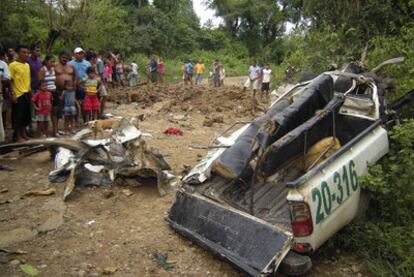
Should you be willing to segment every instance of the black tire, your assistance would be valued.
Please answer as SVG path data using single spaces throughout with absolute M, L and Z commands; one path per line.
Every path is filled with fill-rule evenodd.
M 310 270 L 312 266 L 312 262 L 309 256 L 299 254 L 295 252 L 291 251 L 290 251 L 286 257 L 283 260 L 280 265 L 278 270 L 279 271 L 275 273 L 275 277 L 277 274 L 279 272 L 288 276 L 301 276 L 303 275 Z

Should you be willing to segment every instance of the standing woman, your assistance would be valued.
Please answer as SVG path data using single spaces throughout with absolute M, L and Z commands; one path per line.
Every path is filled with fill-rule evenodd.
M 55 64 L 55 58 L 51 55 L 47 55 L 43 61 L 43 65 L 39 72 L 39 76 L 38 77 L 39 81 L 43 81 L 46 83 L 47 91 L 51 92 L 53 98 L 52 107 L 52 120 L 53 136 L 58 136 L 58 122 L 62 115 L 62 104 L 60 99 L 62 95 L 57 95 L 60 93 L 56 89 L 56 81 L 55 68 L 54 70 Z
M 162 85 L 164 82 L 165 66 L 162 59 L 160 57 L 158 64 L 158 68 L 159 80 Z
M 124 65 L 122 60 L 120 59 L 119 59 L 116 64 L 116 76 L 118 84 L 118 85 L 123 86 L 124 86 Z

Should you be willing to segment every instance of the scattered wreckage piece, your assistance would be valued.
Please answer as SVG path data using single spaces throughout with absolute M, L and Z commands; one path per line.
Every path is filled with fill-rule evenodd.
M 128 180 L 128 184 L 140 185 L 139 178 L 156 178 L 159 192 L 161 196 L 175 190 L 176 178 L 164 157 L 156 150 L 148 148 L 142 134 L 135 125 L 136 119 L 129 120 L 125 118 L 103 122 L 95 121 L 88 124 L 94 126 L 93 130 L 87 128 L 80 131 L 71 138 L 52 138 L 31 140 L 23 143 L 16 143 L 0 146 L 0 153 L 5 153 L 24 146 L 39 146 L 56 149 L 55 160 L 55 169 L 49 173 L 49 182 L 65 182 L 66 186 L 64 192 L 63 199 L 67 198 L 76 186 L 108 186 Z M 105 135 L 105 130 L 111 127 L 113 128 L 109 135 Z M 99 139 L 94 139 L 97 133 L 101 134 Z
M 290 275 L 301 275 L 310 269 L 312 264 L 309 255 L 360 213 L 364 203 L 364 192 L 359 185 L 359 177 L 368 171 L 368 166 L 376 162 L 389 151 L 388 134 L 386 127 L 395 112 L 388 110 L 380 96 L 383 92 L 378 85 L 378 79 L 365 76 L 364 70 L 355 64 L 342 71 L 326 72 L 309 82 L 294 86 L 280 96 L 273 105 L 289 100 L 289 104 L 272 116 L 258 128 L 253 129 L 252 124 L 247 124 L 227 138 L 220 138 L 228 141 L 227 148 L 211 148 L 206 157 L 183 178 L 184 185 L 177 193 L 176 199 L 166 219 L 174 230 L 224 259 L 251 276 L 268 276 L 279 269 Z M 412 91 L 388 107 L 399 107 L 414 99 Z M 314 103 L 312 98 L 321 93 L 326 96 Z M 242 144 L 241 150 L 237 149 Z

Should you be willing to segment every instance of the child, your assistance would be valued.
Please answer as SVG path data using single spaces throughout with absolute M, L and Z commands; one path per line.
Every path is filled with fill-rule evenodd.
M 64 106 L 63 110 L 65 122 L 64 121 L 65 129 L 65 134 L 68 135 L 73 134 L 73 126 L 75 118 L 77 114 L 77 110 L 80 110 L 80 106 L 78 101 L 76 99 L 75 86 L 73 81 L 71 80 L 66 80 L 64 84 L 64 90 L 62 95 L 61 98 L 63 100 Z
M 88 67 L 86 72 L 88 76 L 82 80 L 86 93 L 86 97 L 83 104 L 83 108 L 85 112 L 86 116 L 86 122 L 93 120 L 97 120 L 99 116 L 100 107 L 100 103 L 98 97 L 98 92 L 100 88 L 101 84 L 101 80 L 97 75 L 95 69 L 92 67 Z
M 269 98 L 269 93 L 271 77 L 275 76 L 274 75 L 272 72 L 272 70 L 270 68 L 270 64 L 266 62 L 265 66 L 262 71 L 262 85 L 261 89 L 262 93 L 262 100 L 264 97 L 267 101 Z
M 104 78 L 107 83 L 111 84 L 112 82 L 112 76 L 113 72 L 112 69 L 112 65 L 110 61 L 108 60 L 109 61 L 105 62 L 104 74 Z
M 39 86 L 39 90 L 33 95 L 32 99 L 36 113 L 36 119 L 38 127 L 39 132 L 41 137 L 48 137 L 48 124 L 52 106 L 53 97 L 51 92 L 47 90 L 47 83 L 45 80 L 41 80 Z

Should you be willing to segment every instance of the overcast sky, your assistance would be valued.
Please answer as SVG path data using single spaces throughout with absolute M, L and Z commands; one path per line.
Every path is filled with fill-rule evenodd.
M 204 0 L 193 0 L 193 3 L 194 9 L 196 13 L 200 19 L 200 23 L 202 27 L 208 19 L 212 19 L 215 27 L 216 26 L 217 27 L 221 21 L 221 19 L 214 16 L 214 10 L 210 9 L 208 9 L 206 5 L 202 2 L 204 2 Z

